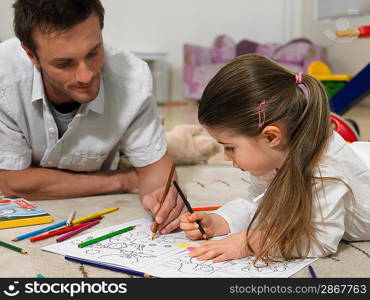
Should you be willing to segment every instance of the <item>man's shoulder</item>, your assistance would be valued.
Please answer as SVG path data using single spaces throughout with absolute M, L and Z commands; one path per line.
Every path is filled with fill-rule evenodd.
M 122 49 L 114 48 L 108 45 L 105 45 L 105 68 L 107 72 L 111 72 L 115 75 L 121 76 L 125 78 L 130 78 L 135 79 L 148 80 L 151 74 L 147 63 L 132 52 Z
M 0 43 L 0 66 L 1 64 L 0 72 L 0 90 L 16 82 L 32 75 L 33 73 L 33 65 L 27 56 L 21 45 L 20 41 L 16 38 L 11 38 Z

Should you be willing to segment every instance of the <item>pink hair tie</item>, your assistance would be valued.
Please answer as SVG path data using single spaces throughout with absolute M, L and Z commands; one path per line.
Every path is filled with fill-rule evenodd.
M 300 73 L 302 72 L 298 73 L 295 75 L 296 81 L 297 84 L 301 84 L 302 82 L 302 73 Z
M 258 108 L 258 115 L 259 119 L 258 128 L 264 127 L 263 126 L 265 122 L 266 115 L 265 111 L 266 101 L 264 100 L 262 100 L 259 105 Z M 263 117 L 262 119 L 261 114 L 262 112 Z

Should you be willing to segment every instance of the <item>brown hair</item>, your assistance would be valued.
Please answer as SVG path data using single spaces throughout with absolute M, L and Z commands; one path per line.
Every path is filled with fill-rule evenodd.
M 320 246 L 315 236 L 317 230 L 312 221 L 313 202 L 315 198 L 315 182 L 323 178 L 314 176 L 318 170 L 318 163 L 328 143 L 332 130 L 329 119 L 330 110 L 325 90 L 321 83 L 307 74 L 302 75 L 303 88 L 296 83 L 296 74 L 265 57 L 255 54 L 246 54 L 238 57 L 222 68 L 208 84 L 203 94 L 199 105 L 198 118 L 201 124 L 211 128 L 225 129 L 238 134 L 250 137 L 258 136 L 265 127 L 281 120 L 287 128 L 287 140 L 289 152 L 284 163 L 270 183 L 248 227 L 247 235 L 255 222 L 257 228 L 264 232 L 259 250 L 255 255 L 256 261 L 261 260 L 267 263 L 272 260 L 272 253 L 277 253 L 287 259 L 293 258 L 296 254 L 301 257 L 307 256 L 313 240 Z M 258 106 L 265 99 L 265 123 L 259 128 Z M 251 249 L 248 241 L 246 246 Z
M 15 33 L 21 42 L 29 49 L 36 54 L 37 46 L 33 38 L 33 33 L 35 29 L 39 29 L 43 33 L 48 33 L 56 31 L 64 31 L 86 20 L 93 12 L 97 15 L 100 21 L 101 28 L 104 28 L 104 8 L 99 0 L 16 0 L 13 5 L 14 11 L 14 22 L 13 22 Z

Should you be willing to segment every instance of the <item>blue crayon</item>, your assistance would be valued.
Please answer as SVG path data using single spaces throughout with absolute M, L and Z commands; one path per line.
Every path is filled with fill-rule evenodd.
M 312 278 L 317 278 L 317 276 L 312 266 L 308 266 L 308 269 L 310 274 Z
M 20 240 L 33 236 L 37 235 L 40 233 L 51 230 L 52 229 L 66 225 L 67 221 L 68 220 L 66 220 L 59 223 L 51 225 L 47 227 L 39 229 L 29 233 L 22 235 L 19 236 L 13 239 L 13 241 L 17 241 Z
M 148 278 L 152 277 L 151 275 L 142 272 L 124 268 L 122 267 L 107 265 L 78 258 L 67 256 L 65 256 L 65 259 L 71 261 L 92 266 L 109 270 L 124 273 L 131 275 L 143 277 Z

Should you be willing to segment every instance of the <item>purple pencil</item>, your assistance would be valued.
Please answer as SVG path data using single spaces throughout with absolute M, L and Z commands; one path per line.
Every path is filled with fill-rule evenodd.
M 99 219 L 86 223 L 86 225 L 81 227 L 66 234 L 56 239 L 57 242 L 61 242 L 69 238 L 70 237 L 75 235 L 97 224 L 100 222 L 100 219 Z

